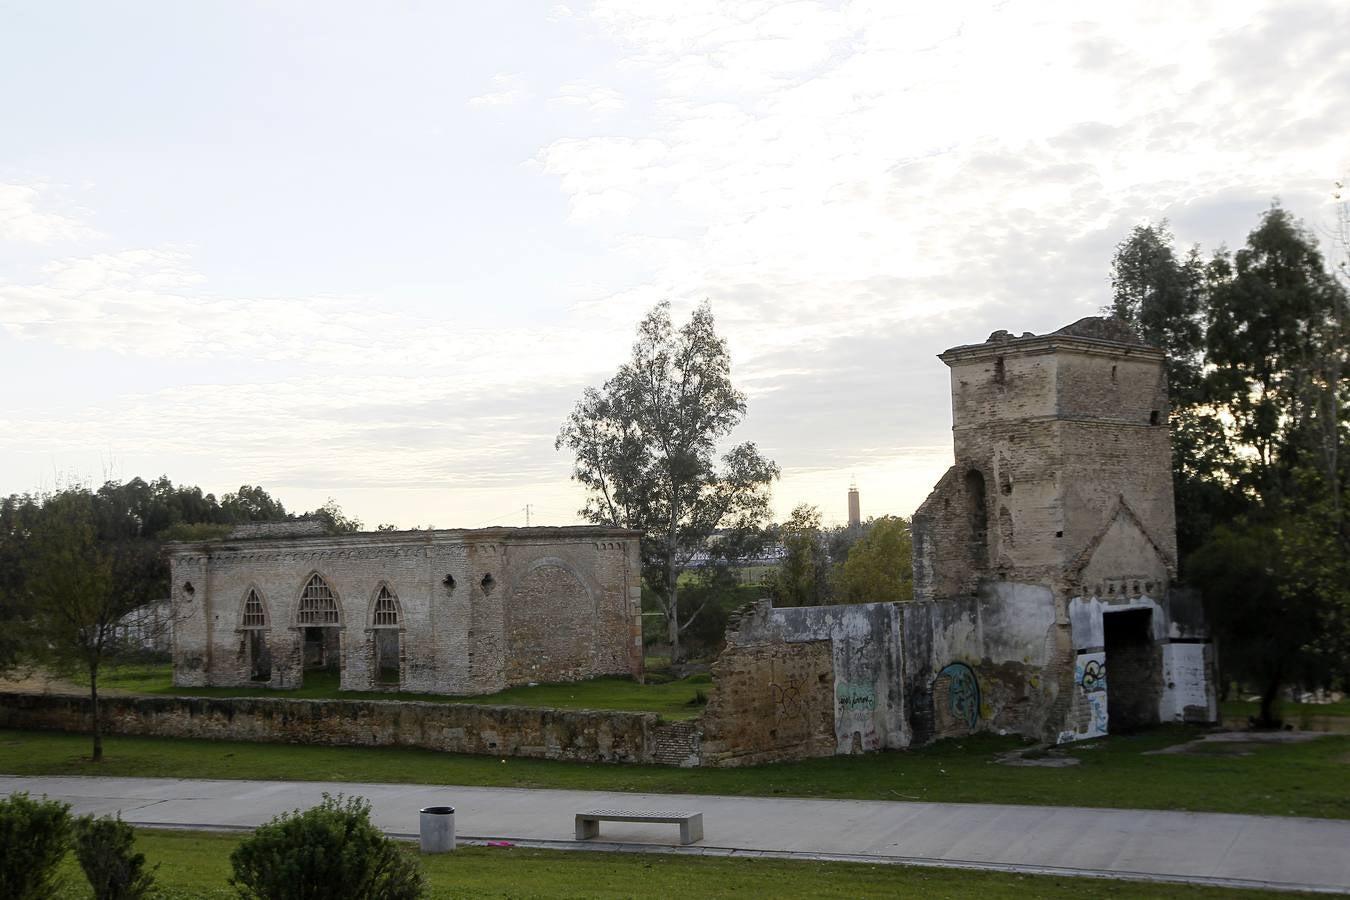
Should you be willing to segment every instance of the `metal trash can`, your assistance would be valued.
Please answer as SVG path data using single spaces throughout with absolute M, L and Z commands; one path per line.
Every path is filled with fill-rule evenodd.
M 441 853 L 455 850 L 455 809 L 449 806 L 433 806 L 420 809 L 420 849 L 422 853 Z

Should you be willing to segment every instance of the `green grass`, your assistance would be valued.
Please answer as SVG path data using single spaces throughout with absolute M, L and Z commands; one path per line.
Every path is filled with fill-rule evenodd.
M 1010 767 L 996 763 L 996 755 L 1024 745 L 1017 738 L 982 735 L 912 750 L 731 769 L 697 769 L 469 756 L 400 748 L 329 747 L 118 736 L 105 738 L 105 760 L 96 766 L 88 762 L 89 737 L 77 734 L 0 730 L 0 772 L 15 775 L 93 775 L 388 782 L 676 793 L 1087 806 L 1350 818 L 1350 736 L 1330 735 L 1307 743 L 1251 746 L 1249 757 L 1226 754 L 1144 754 L 1200 735 L 1199 729 L 1171 727 L 1140 734 L 1105 738 L 1070 747 L 1064 751 L 1082 762 L 1071 768 Z
M 267 697 L 300 699 L 413 701 L 649 712 L 654 712 L 669 720 L 691 719 L 701 711 L 701 706 L 694 703 L 697 692 L 708 690 L 709 676 L 697 675 L 664 683 L 640 684 L 626 678 L 607 677 L 578 682 L 516 687 L 492 694 L 464 697 L 398 692 L 364 692 L 338 691 L 338 674 L 329 672 L 306 673 L 304 687 L 295 690 L 279 691 L 264 687 L 231 687 L 183 688 L 172 685 L 171 668 L 168 664 L 120 666 L 99 679 L 103 688 L 155 695 L 218 697 Z
M 451 853 L 422 858 L 432 897 L 691 897 L 811 897 L 834 898 L 912 896 L 962 898 L 1078 898 L 1084 897 L 1222 898 L 1290 897 L 1299 895 L 1178 885 L 858 863 L 832 863 L 800 860 L 762 859 L 476 847 L 462 847 Z M 136 843 L 150 865 L 161 864 L 155 875 L 167 898 L 224 898 L 236 896 L 228 889 L 229 855 L 241 835 L 140 829 Z M 71 854 L 62 864 L 66 888 L 55 896 L 63 900 L 90 897 L 88 885 Z

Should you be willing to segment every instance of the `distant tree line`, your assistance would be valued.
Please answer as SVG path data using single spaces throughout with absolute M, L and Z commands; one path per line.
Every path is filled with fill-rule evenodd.
M 118 645 L 119 626 L 128 615 L 169 594 L 168 566 L 160 551 L 164 541 L 222 538 L 238 523 L 318 518 L 330 533 L 358 532 L 362 523 L 345 515 L 334 501 L 301 516 L 293 516 L 261 487 L 247 485 L 218 499 L 194 486 L 174 486 L 166 476 L 150 482 L 135 477 L 126 483 L 111 481 L 95 490 L 80 485 L 45 494 L 11 495 L 0 501 L 0 674 L 28 664 L 59 672 L 78 671 L 89 679 L 94 721 L 94 760 L 103 756 L 98 701 L 99 669 L 126 650 Z
M 1218 640 L 1224 681 L 1237 678 L 1260 689 L 1262 723 L 1275 723 L 1274 704 L 1282 685 L 1345 687 L 1350 673 L 1350 530 L 1346 518 L 1350 461 L 1346 456 L 1347 344 L 1346 231 L 1338 235 L 1335 265 L 1328 267 L 1314 235 L 1278 204 L 1266 211 L 1237 252 L 1221 248 L 1206 258 L 1198 246 L 1178 255 L 1166 222 L 1138 226 L 1117 246 L 1111 269 L 1112 303 L 1105 311 L 1130 323 L 1145 340 L 1167 351 L 1181 580 L 1201 589 Z

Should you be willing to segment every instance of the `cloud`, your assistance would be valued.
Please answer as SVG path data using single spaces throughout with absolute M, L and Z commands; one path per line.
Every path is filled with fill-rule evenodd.
M 585 81 L 567 83 L 559 87 L 553 99 L 560 104 L 582 108 L 594 114 L 604 114 L 616 112 L 623 109 L 625 105 L 625 99 L 622 93 L 612 88 Z
M 55 213 L 43 211 L 38 208 L 38 202 L 48 186 L 42 185 L 0 184 L 0 240 L 16 241 L 42 244 L 63 241 L 77 241 L 97 236 L 97 232 L 78 220 Z
M 492 80 L 493 90 L 470 98 L 468 102 L 472 107 L 490 108 L 514 105 L 529 99 L 534 95 L 527 89 L 526 79 L 522 73 L 497 74 Z

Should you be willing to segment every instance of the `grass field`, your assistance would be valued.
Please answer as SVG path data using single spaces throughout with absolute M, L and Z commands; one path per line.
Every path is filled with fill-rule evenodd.
M 1298 728 L 1317 730 L 1325 730 L 1318 727 L 1318 723 L 1329 723 L 1336 724 L 1338 720 L 1346 720 L 1344 730 L 1350 731 L 1350 700 L 1343 700 L 1325 704 L 1282 702 L 1276 704 L 1276 714 L 1285 722 Z M 1221 714 L 1225 720 L 1255 718 L 1259 713 L 1260 705 L 1257 701 L 1230 700 L 1221 704 Z
M 214 697 L 268 697 L 318 699 L 365 699 L 593 709 L 657 713 L 669 720 L 687 719 L 698 715 L 702 708 L 700 694 L 706 695 L 711 680 L 705 673 L 663 683 L 639 684 L 627 678 L 599 678 L 581 682 L 515 687 L 493 694 L 464 697 L 396 692 L 361 692 L 339 691 L 337 673 L 308 672 L 302 689 L 279 691 L 264 687 L 179 688 L 172 685 L 170 664 L 120 666 L 99 679 L 104 689 L 147 694 Z
M 1078 898 L 1084 897 L 1223 898 L 1293 897 L 1299 895 L 1093 879 L 1024 875 L 853 863 L 544 850 L 509 848 L 461 847 L 452 853 L 422 858 L 432 898 L 465 897 L 688 897 L 692 898 L 801 897 L 837 898 L 915 896 L 957 898 Z M 242 837 L 236 834 L 138 830 L 138 849 L 152 866 L 158 862 L 157 881 L 167 898 L 224 898 L 237 896 L 228 888 L 229 853 Z M 65 900 L 92 896 L 72 854 L 63 863 L 65 887 L 56 897 Z
M 1350 736 L 1331 735 L 1306 743 L 1244 747 L 1251 755 L 1216 752 L 1188 754 L 1144 755 L 1202 734 L 1198 729 L 1170 727 L 1136 735 L 1116 736 L 1070 746 L 1064 753 L 1081 761 L 1071 768 L 1010 767 L 995 761 L 1000 754 L 1024 746 L 1018 738 L 985 735 L 943 742 L 913 750 L 732 769 L 693 769 L 468 756 L 398 748 L 327 747 L 116 736 L 105 737 L 105 761 L 96 766 L 88 761 L 89 737 L 77 734 L 0 730 L 0 773 L 19 775 L 103 775 L 450 784 L 676 793 L 998 803 L 1180 810 L 1350 818 Z

